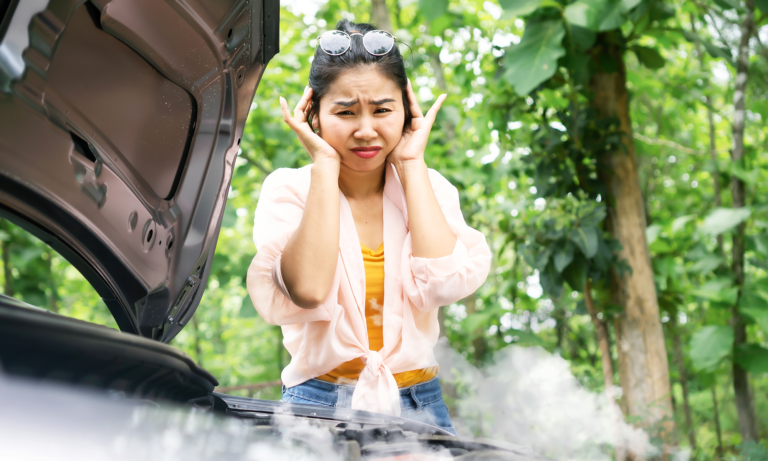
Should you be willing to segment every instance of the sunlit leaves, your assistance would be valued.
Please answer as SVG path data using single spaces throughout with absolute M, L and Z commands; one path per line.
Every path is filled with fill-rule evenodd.
M 542 1 L 540 0 L 500 0 L 499 3 L 505 11 L 508 16 L 524 16 L 529 14 L 536 10 L 541 5 Z
M 706 217 L 700 228 L 704 233 L 711 235 L 718 235 L 728 231 L 739 225 L 750 217 L 751 213 L 751 209 L 746 206 L 741 208 L 716 208 Z
M 504 78 L 511 84 L 519 95 L 525 95 L 552 76 L 557 71 L 557 60 L 566 53 L 562 43 L 565 32 L 564 24 L 556 19 L 533 24 L 527 27 L 520 43 L 510 48 L 506 53 Z
M 731 327 L 717 325 L 719 326 L 707 326 L 703 327 L 693 335 L 690 345 L 690 356 L 695 368 L 699 370 L 707 370 L 715 368 L 720 362 L 730 354 L 733 345 L 734 333 Z
M 565 18 L 572 24 L 592 30 L 597 31 L 604 31 L 614 29 L 618 27 L 622 24 L 623 20 L 621 13 L 625 8 L 621 0 L 578 0 L 568 5 L 565 9 Z
M 448 8 L 448 0 L 419 0 L 419 8 L 421 12 L 427 20 L 432 21 L 438 18 L 447 12 Z
M 733 285 L 733 281 L 729 278 L 724 277 L 713 280 L 710 280 L 701 286 L 690 290 L 690 293 L 695 296 L 708 300 L 727 304 L 728 306 L 735 304 L 738 298 L 738 287 Z

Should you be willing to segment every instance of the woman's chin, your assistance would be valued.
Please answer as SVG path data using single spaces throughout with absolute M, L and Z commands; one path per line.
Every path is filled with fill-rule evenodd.
M 386 161 L 387 156 L 381 152 L 373 158 L 368 159 L 364 159 L 352 154 L 348 156 L 343 156 L 341 164 L 351 170 L 359 172 L 365 172 L 374 171 L 381 168 Z

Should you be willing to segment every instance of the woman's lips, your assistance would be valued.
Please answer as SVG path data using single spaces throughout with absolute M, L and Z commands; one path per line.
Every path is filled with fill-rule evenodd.
M 382 147 L 378 146 L 370 146 L 366 147 L 358 147 L 350 149 L 359 157 L 365 159 L 369 159 L 374 157 L 381 151 Z

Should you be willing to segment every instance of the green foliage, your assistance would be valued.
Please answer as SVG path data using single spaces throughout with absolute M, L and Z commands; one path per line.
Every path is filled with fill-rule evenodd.
M 561 43 L 565 33 L 565 29 L 561 21 L 544 21 L 527 27 L 520 43 L 509 50 L 506 56 L 506 68 L 504 76 L 520 95 L 526 95 L 544 81 L 553 76 L 557 70 L 557 60 L 566 53 Z
M 704 326 L 692 336 L 690 347 L 691 351 L 690 354 L 694 367 L 699 370 L 711 370 L 718 366 L 721 362 L 731 351 L 733 343 L 734 337 L 733 329 L 726 326 Z

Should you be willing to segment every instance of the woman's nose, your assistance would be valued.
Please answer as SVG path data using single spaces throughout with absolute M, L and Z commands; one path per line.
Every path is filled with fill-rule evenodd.
M 355 138 L 363 140 L 368 140 L 375 139 L 378 135 L 373 123 L 371 117 L 363 116 L 360 120 L 360 124 L 354 134 Z

